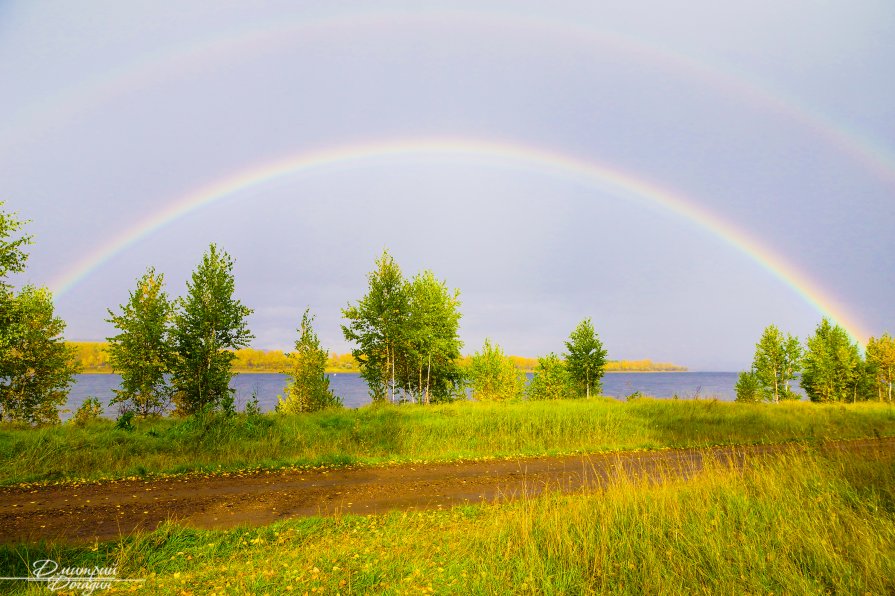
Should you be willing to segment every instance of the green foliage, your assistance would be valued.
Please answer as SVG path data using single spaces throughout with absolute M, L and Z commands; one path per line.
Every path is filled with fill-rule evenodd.
M 99 419 L 103 413 L 103 407 L 101 402 L 96 397 L 88 397 L 76 411 L 71 422 L 77 426 L 84 426 Z
M 846 331 L 838 325 L 832 325 L 825 317 L 817 328 L 814 335 L 807 340 L 807 350 L 804 357 L 801 385 L 813 402 L 852 402 L 861 397 L 858 391 L 863 371 L 861 355 L 856 344 L 851 341 Z
M 138 280 L 136 289 L 131 293 L 128 303 L 120 307 L 121 313 L 117 315 L 110 310 L 108 322 L 112 323 L 119 331 L 118 335 L 108 338 L 108 352 L 113 370 L 122 376 L 120 389 L 116 390 L 110 405 L 120 404 L 142 416 L 162 414 L 170 403 L 172 391 L 165 377 L 171 370 L 173 355 L 170 337 L 171 329 L 172 306 L 164 290 L 164 276 L 151 268 Z
M 458 363 L 462 343 L 459 339 L 460 303 L 458 290 L 449 290 L 445 282 L 437 280 L 431 271 L 426 270 L 416 275 L 410 282 L 408 287 L 410 315 L 407 322 L 404 363 L 399 380 L 402 386 L 407 387 L 416 400 L 424 403 L 450 401 L 460 390 L 463 379 L 462 371 Z
M 358 345 L 351 351 L 360 368 L 360 375 L 367 382 L 373 402 L 394 401 L 396 359 L 398 348 L 405 340 L 406 324 L 410 309 L 407 285 L 399 267 L 387 250 L 376 260 L 374 269 L 368 276 L 368 293 L 354 305 L 350 304 L 341 311 L 348 323 L 342 329 L 345 339 Z
M 51 295 L 47 289 L 26 285 L 16 295 L 7 279 L 8 274 L 23 272 L 29 255 L 23 250 L 32 242 L 29 235 L 18 235 L 25 223 L 12 214 L 0 210 L 0 420 L 11 420 L 33 424 L 58 422 L 58 406 L 65 403 L 68 388 L 73 382 L 73 377 L 78 371 L 72 350 L 65 345 L 61 335 L 65 327 L 64 321 L 55 316 Z
M 262 413 L 257 395 L 257 393 L 253 392 L 250 400 L 246 404 L 244 408 L 244 412 L 246 416 L 251 417 L 258 417 L 262 415 Z
M 526 390 L 527 398 L 531 400 L 551 400 L 572 398 L 578 396 L 578 387 L 572 378 L 566 364 L 555 353 L 551 353 L 546 356 L 538 359 L 538 364 L 535 370 L 534 375 Z
M 888 403 L 893 401 L 893 384 L 895 384 L 895 339 L 885 332 L 879 339 L 871 337 L 867 343 L 866 352 L 866 357 L 868 368 L 868 372 L 875 385 L 877 392 L 878 399 L 882 400 L 884 395 Z
M 286 398 L 278 400 L 276 411 L 289 414 L 318 411 L 330 407 L 340 407 L 342 402 L 329 389 L 329 380 L 325 373 L 327 361 L 327 352 L 321 347 L 319 339 L 312 326 L 314 318 L 306 309 L 298 329 L 299 335 L 293 352 L 289 354 L 290 369 L 286 372 L 292 381 L 286 388 Z
M 410 281 L 405 280 L 398 265 L 388 252 L 384 251 L 377 260 L 373 271 L 368 276 L 369 288 L 367 294 L 355 304 L 350 304 L 342 312 L 347 322 L 342 328 L 345 338 L 358 346 L 351 352 L 359 366 L 361 375 L 367 382 L 374 402 L 396 401 L 398 390 L 402 393 L 401 399 L 426 403 L 449 400 L 460 391 L 463 375 L 458 363 L 462 345 L 459 339 L 459 292 L 450 290 L 429 271 L 420 272 Z
M 795 378 L 800 366 L 802 351 L 798 338 L 788 335 L 784 336 L 776 326 L 770 325 L 764 331 L 756 347 L 753 363 L 753 369 L 755 377 L 759 385 L 761 397 L 765 400 L 777 403 L 782 399 L 799 399 L 792 390 L 788 382 Z
M 740 372 L 735 385 L 736 401 L 743 403 L 757 403 L 763 399 L 762 384 L 757 374 L 753 371 Z
M 22 235 L 15 237 L 27 222 L 18 219 L 15 213 L 6 212 L 2 210 L 4 203 L 0 200 L 0 292 L 8 292 L 10 287 L 6 279 L 9 274 L 23 272 L 28 258 L 28 253 L 23 249 L 32 243 L 32 237 L 28 235 Z
M 477 352 L 472 356 L 467 374 L 473 398 L 480 401 L 507 400 L 514 399 L 522 396 L 525 384 L 524 374 L 515 366 L 511 358 L 505 355 L 499 345 L 492 345 L 489 339 L 486 339 L 481 352 Z
M 61 318 L 55 316 L 52 298 L 48 290 L 25 285 L 20 292 L 5 304 L 4 335 L 10 340 L 0 365 L 0 419 L 26 422 L 34 424 L 59 422 L 57 408 L 65 403 L 68 390 L 78 369 L 75 363 L 73 350 L 65 344 L 62 335 L 65 325 Z
M 235 289 L 232 258 L 212 243 L 187 285 L 187 295 L 178 301 L 172 334 L 175 356 L 171 379 L 174 389 L 178 410 L 187 414 L 194 414 L 208 407 L 233 412 L 233 398 L 229 383 L 232 376 L 231 363 L 234 357 L 233 350 L 247 346 L 253 336 L 248 328 L 246 318 L 253 312 L 233 296 Z
M 592 389 L 595 394 L 599 394 L 602 388 L 601 383 L 605 370 L 607 353 L 594 329 L 590 318 L 586 318 L 572 331 L 569 340 L 565 342 L 567 352 L 564 356 L 569 374 L 579 387 L 581 393 L 590 398 Z
M 115 429 L 131 432 L 135 431 L 134 419 L 135 415 L 133 411 L 125 410 L 117 419 L 115 425 Z

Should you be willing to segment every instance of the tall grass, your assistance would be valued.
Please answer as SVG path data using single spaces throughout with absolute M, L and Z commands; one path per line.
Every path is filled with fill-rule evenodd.
M 311 465 L 377 464 L 387 462 L 448 460 L 730 444 L 771 443 L 895 435 L 895 408 L 885 404 L 824 405 L 804 403 L 744 404 L 699 400 L 662 400 L 640 399 L 629 402 L 601 399 L 498 404 L 466 402 L 432 406 L 391 406 L 329 411 L 313 414 L 216 417 L 138 421 L 135 431 L 117 430 L 111 421 L 100 420 L 82 428 L 71 424 L 37 429 L 0 428 L 0 484 L 34 481 L 73 480 L 226 469 L 269 468 Z
M 164 594 L 255 593 L 404 593 L 485 594 L 500 593 L 567 594 L 590 593 L 794 593 L 886 594 L 895 592 L 895 458 L 892 453 L 870 453 L 857 460 L 847 454 L 793 453 L 754 461 L 742 471 L 710 465 L 686 480 L 670 479 L 661 484 L 622 475 L 599 493 L 587 495 L 551 495 L 501 504 L 364 517 L 352 516 L 285 521 L 263 528 L 205 532 L 168 525 L 155 532 L 112 543 L 78 547 L 48 545 L 0 547 L 0 575 L 22 575 L 29 561 L 49 557 L 69 565 L 118 565 L 122 576 L 148 578 L 141 593 Z

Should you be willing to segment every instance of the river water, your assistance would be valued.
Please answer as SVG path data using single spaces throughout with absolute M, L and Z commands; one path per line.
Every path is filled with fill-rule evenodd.
M 734 399 L 737 373 L 727 372 L 677 372 L 673 373 L 608 373 L 603 380 L 603 395 L 623 399 L 639 391 L 641 395 L 662 398 L 672 398 L 676 396 L 682 399 L 703 398 L 729 401 Z M 256 394 L 263 411 L 270 411 L 275 407 L 278 395 L 282 395 L 288 379 L 284 374 L 240 374 L 233 378 L 231 385 L 235 390 L 236 408 L 240 410 Z M 120 377 L 112 374 L 77 375 L 65 407 L 73 413 L 87 397 L 97 397 L 104 405 L 108 403 L 114 395 L 113 390 L 118 388 Z M 330 387 L 337 396 L 341 397 L 346 407 L 359 407 L 370 402 L 367 386 L 357 373 L 330 374 Z M 113 409 L 107 408 L 107 415 L 115 415 Z M 71 415 L 63 413 L 63 420 Z

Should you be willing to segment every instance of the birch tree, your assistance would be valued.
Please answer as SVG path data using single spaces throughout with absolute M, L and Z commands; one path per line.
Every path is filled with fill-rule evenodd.
M 407 331 L 402 335 L 408 339 L 404 384 L 410 387 L 417 400 L 425 403 L 449 400 L 460 391 L 463 375 L 458 363 L 462 343 L 459 339 L 460 303 L 458 290 L 449 290 L 445 282 L 439 281 L 431 271 L 426 270 L 416 275 L 408 285 L 410 316 L 407 322 Z
M 846 331 L 838 325 L 833 325 L 825 317 L 816 329 L 815 334 L 806 340 L 807 348 L 803 360 L 801 385 L 813 402 L 842 402 L 855 401 L 858 396 L 862 360 L 857 345 L 851 341 Z
M 32 241 L 31 235 L 20 233 L 27 222 L 19 219 L 17 215 L 0 209 L 0 420 L 12 420 L 35 424 L 59 422 L 58 409 L 65 401 L 74 376 L 79 370 L 74 349 L 64 343 L 65 322 L 55 314 L 51 293 L 45 288 L 26 285 L 16 292 L 8 279 L 8 275 L 25 272 L 28 255 L 25 249 Z
M 761 389 L 762 396 L 765 400 L 777 403 L 782 399 L 797 399 L 797 395 L 792 391 L 789 382 L 795 378 L 799 368 L 802 355 L 802 349 L 798 339 L 788 334 L 785 336 L 775 325 L 770 325 L 764 331 L 756 347 L 753 363 L 753 370 Z
M 602 387 L 601 380 L 604 375 L 607 352 L 595 331 L 590 318 L 586 318 L 580 322 L 572 332 L 569 338 L 565 343 L 567 352 L 564 356 L 570 376 L 578 385 L 586 397 L 590 397 L 592 390 L 599 393 Z
M 219 409 L 229 412 L 233 410 L 233 398 L 229 383 L 233 375 L 231 364 L 236 349 L 248 346 L 253 336 L 248 328 L 247 317 L 253 312 L 234 297 L 235 287 L 232 258 L 212 243 L 187 285 L 187 294 L 178 301 L 172 334 L 175 355 L 172 378 L 178 409 L 187 414 L 197 413 L 206 408 Z
M 895 384 L 895 339 L 885 332 L 879 339 L 870 337 L 866 349 L 866 360 L 877 388 L 877 393 L 880 401 L 885 393 L 887 402 L 892 402 L 893 396 L 893 384 Z
M 120 404 L 142 416 L 162 414 L 170 404 L 172 390 L 165 376 L 171 371 L 173 353 L 171 343 L 171 327 L 173 308 L 164 289 L 164 275 L 157 273 L 151 266 L 138 281 L 136 289 L 130 293 L 128 302 L 121 306 L 118 315 L 109 309 L 110 321 L 120 332 L 114 336 L 107 338 L 111 366 L 122 378 L 121 385 L 109 405 Z
M 314 318 L 306 308 L 298 330 L 299 335 L 292 352 L 288 354 L 289 368 L 286 373 L 291 380 L 285 391 L 287 397 L 278 400 L 277 411 L 287 413 L 311 412 L 341 406 L 341 400 L 334 395 L 330 389 L 329 379 L 325 373 L 328 356 L 326 351 L 322 348 L 318 337 L 313 328 Z
M 374 269 L 368 276 L 368 293 L 354 304 L 350 304 L 341 311 L 348 323 L 341 326 L 345 339 L 357 344 L 351 353 L 359 365 L 361 377 L 367 382 L 373 402 L 395 401 L 396 371 L 398 367 L 396 363 L 398 348 L 407 342 L 406 325 L 410 313 L 408 287 L 400 268 L 387 250 L 375 261 Z

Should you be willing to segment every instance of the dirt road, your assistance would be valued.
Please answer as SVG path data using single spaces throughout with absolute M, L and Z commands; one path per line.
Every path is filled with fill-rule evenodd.
M 798 447 L 788 446 L 748 446 L 705 449 L 689 449 L 561 457 L 391 466 L 385 467 L 295 471 L 117 481 L 77 485 L 0 488 L 0 542 L 7 543 L 45 539 L 73 542 L 113 539 L 139 529 L 150 530 L 168 519 L 199 528 L 225 528 L 240 525 L 263 525 L 279 519 L 339 512 L 361 514 L 398 510 L 443 507 L 469 502 L 491 501 L 542 492 L 547 487 L 561 491 L 597 490 L 619 472 L 647 477 L 657 481 L 670 477 L 685 477 L 701 468 L 708 455 L 727 466 L 741 467 L 756 457 L 772 455 Z M 828 443 L 825 448 L 846 450 L 858 456 L 863 452 L 895 449 L 895 438 Z

